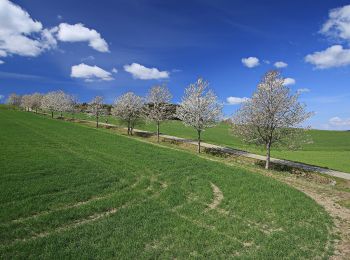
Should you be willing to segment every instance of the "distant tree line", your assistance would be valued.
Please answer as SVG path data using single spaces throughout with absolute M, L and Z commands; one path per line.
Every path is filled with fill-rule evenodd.
M 28 111 L 33 111 L 37 113 L 39 109 L 50 113 L 51 117 L 54 118 L 54 112 L 58 112 L 62 118 L 64 113 L 86 113 L 95 118 L 98 129 L 101 116 L 112 115 L 125 122 L 127 126 L 127 134 L 132 135 L 137 122 L 142 119 L 155 123 L 157 139 L 159 143 L 161 123 L 167 120 L 180 120 L 187 126 L 193 127 L 197 131 L 198 152 L 201 153 L 201 134 L 205 129 L 216 126 L 219 122 L 223 121 L 222 104 L 214 93 L 209 87 L 209 83 L 200 77 L 197 81 L 187 87 L 179 104 L 171 104 L 172 95 L 166 85 L 159 85 L 153 86 L 145 97 L 139 96 L 132 92 L 128 92 L 116 98 L 112 105 L 105 104 L 102 96 L 95 96 L 89 103 L 78 103 L 77 98 L 60 90 L 44 94 L 36 93 L 29 95 L 18 95 L 14 93 L 8 97 L 7 104 Z M 256 92 L 240 108 L 229 120 L 232 125 L 233 134 L 240 137 L 245 142 L 264 146 L 266 150 L 266 169 L 270 167 L 270 152 L 272 146 L 285 146 L 291 149 L 296 148 L 299 144 L 306 143 L 307 137 L 304 133 L 308 128 L 301 125 L 313 114 L 306 111 L 306 106 L 298 102 L 299 93 L 293 94 L 289 88 L 284 85 L 284 80 L 278 71 L 268 71 L 258 85 Z

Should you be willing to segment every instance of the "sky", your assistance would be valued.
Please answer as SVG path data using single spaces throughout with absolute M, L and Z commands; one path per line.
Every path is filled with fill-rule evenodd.
M 62 1 L 22 0 L 12 1 L 0 0 L 0 103 L 4 103 L 10 93 L 25 94 L 37 92 L 45 93 L 55 90 L 61 90 L 77 96 L 81 102 L 88 102 L 96 95 L 104 96 L 106 103 L 113 103 L 116 97 L 128 91 L 144 96 L 153 85 L 166 84 L 172 93 L 174 103 L 180 102 L 185 88 L 202 76 L 210 85 L 224 106 L 225 115 L 230 116 L 251 96 L 262 77 L 269 70 L 279 68 L 287 86 L 294 92 L 300 92 L 300 101 L 306 104 L 308 109 L 316 114 L 306 123 L 315 129 L 350 130 L 350 6 L 346 1 L 330 0 L 274 1 L 224 0 L 116 0 Z

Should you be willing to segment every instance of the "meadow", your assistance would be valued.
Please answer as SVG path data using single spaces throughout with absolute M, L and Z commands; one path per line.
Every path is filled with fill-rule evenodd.
M 266 259 L 327 258 L 332 252 L 332 220 L 325 210 L 304 194 L 274 179 L 237 167 L 233 167 L 201 158 L 189 152 L 181 151 L 139 141 L 116 133 L 107 129 L 99 129 L 25 112 L 0 109 L 0 164 L 0 258 L 91 258 L 148 258 L 262 258 Z M 170 123 L 163 126 L 163 132 L 174 130 L 168 134 L 180 134 Z M 210 138 L 210 130 L 205 135 L 206 140 L 216 141 Z
M 350 173 L 350 131 L 337 131 L 315 130 L 311 130 L 307 132 L 311 136 L 312 144 L 306 144 L 299 150 L 289 150 L 281 148 L 273 148 L 271 152 L 271 156 L 277 158 L 290 160 L 328 168 Z M 265 154 L 265 149 L 254 145 L 248 145 L 244 143 L 238 138 L 232 135 L 230 126 L 224 122 L 215 127 L 208 129 L 202 133 L 202 141 L 206 142 L 243 150 L 263 155 Z M 173 120 L 161 123 L 161 133 L 191 139 L 197 139 L 196 133 L 193 128 L 184 126 L 182 122 Z M 140 121 L 135 128 L 156 132 L 156 128 L 154 124 Z M 110 124 L 111 123 L 119 125 L 123 125 L 123 123 L 111 116 L 101 118 L 101 122 L 105 122 L 106 118 Z M 94 120 L 93 118 L 87 116 L 86 114 L 81 113 L 73 116 L 83 119 Z M 71 113 L 65 115 L 71 117 Z

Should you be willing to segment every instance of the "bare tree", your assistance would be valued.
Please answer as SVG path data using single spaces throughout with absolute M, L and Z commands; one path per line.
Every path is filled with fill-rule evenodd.
M 7 104 L 15 107 L 20 107 L 21 103 L 22 96 L 21 98 L 21 96 L 16 94 L 17 93 L 14 93 L 10 94 L 10 95 L 7 100 Z
M 30 96 L 30 106 L 33 111 L 34 109 L 37 114 L 38 107 L 39 108 L 41 107 L 41 103 L 43 96 L 43 95 L 39 93 L 35 93 Z
M 172 96 L 169 90 L 166 86 L 155 86 L 150 89 L 150 90 L 146 99 L 147 104 L 145 108 L 145 114 L 148 120 L 155 122 L 157 126 L 157 140 L 159 143 L 160 127 L 160 123 L 165 120 L 169 119 L 169 113 L 168 109 L 170 100 L 171 102 Z
M 185 125 L 193 127 L 197 130 L 198 140 L 198 153 L 202 152 L 201 151 L 201 132 L 207 128 L 215 126 L 220 120 L 222 116 L 222 104 L 219 103 L 217 98 L 213 91 L 209 89 L 209 83 L 201 78 L 199 78 L 195 83 L 190 85 L 186 88 L 184 97 L 183 97 L 179 107 L 177 109 L 177 117 L 182 120 Z
M 303 143 L 309 141 L 308 136 L 304 134 L 306 129 L 301 125 L 305 120 L 312 116 L 312 113 L 306 112 L 305 105 L 298 102 L 299 93 L 292 94 L 289 88 L 284 85 L 284 80 L 278 71 L 269 71 L 264 76 L 262 80 L 258 85 L 257 89 L 250 100 L 243 104 L 233 117 L 233 130 L 234 134 L 242 138 L 245 142 L 266 146 L 266 163 L 265 168 L 269 170 L 270 162 L 270 152 L 272 145 L 286 146 L 290 149 L 296 149 Z
M 96 118 L 96 128 L 100 127 L 99 126 L 99 117 L 102 115 L 106 114 L 106 111 L 103 106 L 104 106 L 103 101 L 103 97 L 99 96 L 97 96 L 93 98 L 93 99 L 89 104 L 89 106 L 87 112 L 90 115 Z
M 136 95 L 132 92 L 128 92 L 116 99 L 112 112 L 112 114 L 127 122 L 127 126 L 128 130 L 127 131 L 128 135 L 132 135 L 133 133 L 133 129 L 136 121 L 141 115 L 141 113 L 144 103 L 142 98 Z

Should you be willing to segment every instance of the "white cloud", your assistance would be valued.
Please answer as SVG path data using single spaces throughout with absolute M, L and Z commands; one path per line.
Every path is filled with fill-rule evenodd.
M 0 50 L 0 57 L 6 57 L 7 55 L 7 54 L 4 50 Z
M 112 71 L 114 73 L 118 73 L 118 70 L 115 68 L 113 68 Z
M 266 64 L 270 64 L 271 62 L 268 60 L 264 60 L 262 61 Z
M 124 70 L 127 72 L 131 73 L 134 78 L 139 79 L 145 80 L 156 79 L 162 79 L 169 78 L 169 74 L 171 74 L 167 71 L 160 71 L 156 68 L 148 68 L 144 66 L 137 63 L 133 63 L 130 65 L 124 65 Z
M 72 66 L 71 71 L 71 77 L 76 78 L 81 78 L 88 82 L 94 81 L 96 80 L 109 81 L 114 79 L 111 75 L 111 73 L 97 66 L 90 66 L 83 63 L 80 63 L 82 64 Z
M 338 67 L 345 66 L 350 64 L 350 49 L 345 49 L 340 45 L 334 45 L 330 47 L 323 51 L 317 52 L 312 53 L 314 54 L 310 54 L 305 57 L 305 61 L 314 65 L 318 69 L 324 69 L 334 67 Z
M 58 29 L 57 27 L 54 27 L 50 29 L 46 29 L 42 30 L 41 35 L 41 41 L 42 49 L 49 49 L 56 48 L 57 44 L 57 41 L 55 37 L 55 33 L 56 33 Z
M 299 88 L 301 89 L 297 89 L 297 93 L 306 93 L 312 91 L 310 89 L 306 88 Z
M 346 119 L 342 119 L 342 118 L 335 116 L 337 117 L 332 117 L 329 121 L 329 123 L 330 125 L 339 127 L 343 126 L 350 127 L 350 118 Z
M 81 42 L 85 41 L 89 42 L 89 46 L 96 50 L 100 52 L 107 52 L 109 51 L 107 42 L 106 42 L 96 30 L 87 28 L 82 24 L 80 23 L 72 25 L 66 23 L 62 23 L 58 26 L 58 30 L 57 37 L 60 41 L 67 42 Z
M 349 41 L 350 39 L 350 5 L 347 5 L 339 8 L 331 9 L 329 12 L 329 16 L 328 20 L 324 23 L 320 31 L 320 33 L 325 34 L 323 35 L 329 36 L 335 39 L 339 39 Z
M 292 78 L 285 78 L 284 81 L 284 85 L 286 86 L 290 85 L 294 85 L 296 82 L 296 80 Z
M 246 97 L 242 97 L 244 98 L 229 96 L 231 97 L 227 97 L 226 102 L 227 100 L 227 104 L 231 105 L 235 105 L 239 104 L 244 103 L 250 100 L 250 99 Z
M 41 32 L 43 27 L 41 23 L 32 19 L 28 13 L 19 6 L 14 4 L 7 0 L 1 0 L 0 3 L 0 56 L 4 57 L 8 55 L 15 54 L 23 56 L 36 56 L 40 54 L 43 50 L 40 39 L 37 38 L 37 34 Z
M 0 99 L 1 101 L 4 97 L 4 95 L 0 95 Z
M 276 68 L 284 68 L 288 66 L 288 64 L 282 61 L 277 61 L 279 62 L 275 62 L 274 65 Z
M 245 66 L 249 68 L 252 68 L 260 65 L 259 60 L 258 58 L 254 57 L 249 57 L 247 58 L 242 58 L 241 61 L 243 64 Z
M 0 59 L 0 64 L 4 64 L 5 62 L 1 60 Z

